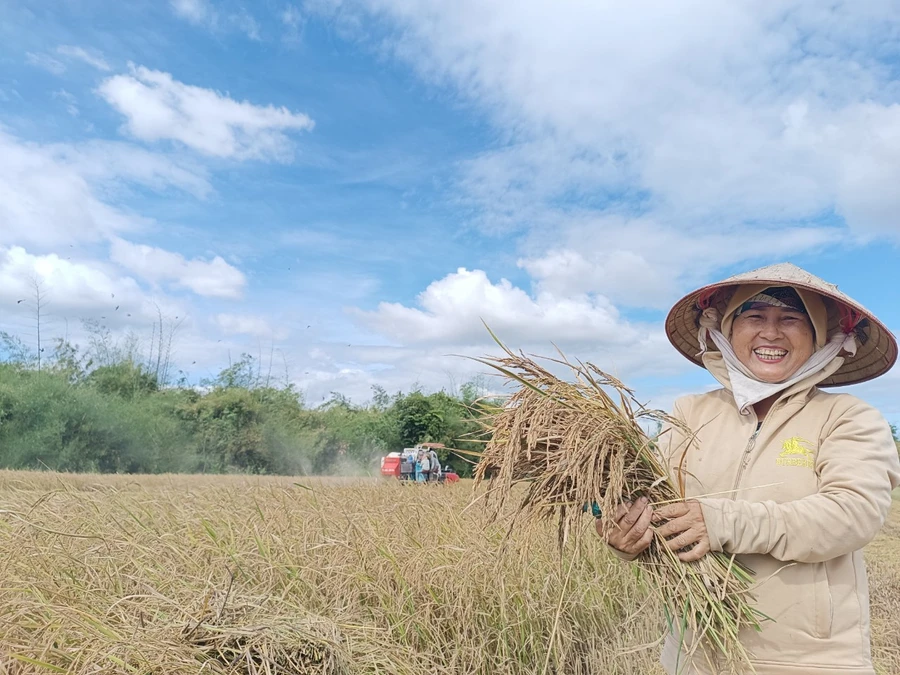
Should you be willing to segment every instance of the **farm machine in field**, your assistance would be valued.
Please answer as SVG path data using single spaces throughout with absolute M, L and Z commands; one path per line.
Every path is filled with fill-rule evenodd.
M 415 465 L 420 452 L 424 453 L 432 458 L 436 458 L 436 450 L 446 447 L 442 444 L 438 443 L 421 443 L 411 448 L 406 448 L 398 452 L 391 452 L 381 458 L 381 476 L 392 477 L 402 481 L 416 481 Z M 437 461 L 438 471 L 436 478 L 432 478 L 430 482 L 453 483 L 459 481 L 459 476 L 450 465 L 441 467 Z

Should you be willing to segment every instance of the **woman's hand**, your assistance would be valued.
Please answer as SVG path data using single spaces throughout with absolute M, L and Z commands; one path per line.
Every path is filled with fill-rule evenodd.
M 607 544 L 624 553 L 636 556 L 649 547 L 654 535 L 651 525 L 653 510 L 649 505 L 647 498 L 643 497 L 631 504 L 623 504 L 619 506 L 616 516 L 616 527 L 606 537 Z M 599 518 L 594 525 L 599 535 L 605 536 Z
M 679 559 L 683 562 L 697 561 L 710 551 L 710 542 L 700 503 L 696 501 L 687 501 L 667 505 L 654 510 L 652 518 L 653 522 L 669 521 L 656 528 L 656 532 L 666 539 L 668 548 L 673 551 L 678 551 L 686 547 L 693 545 L 690 550 L 678 553 Z

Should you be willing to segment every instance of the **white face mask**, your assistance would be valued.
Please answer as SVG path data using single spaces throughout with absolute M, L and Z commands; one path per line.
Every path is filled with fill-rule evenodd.
M 719 330 L 720 322 L 718 311 L 714 308 L 706 308 L 699 319 L 700 327 L 698 338 L 701 349 L 697 356 L 703 357 L 708 351 L 707 344 L 707 335 L 711 338 L 719 350 L 728 371 L 730 388 L 741 414 L 748 416 L 753 405 L 786 389 L 816 372 L 820 371 L 839 355 L 842 350 L 854 356 L 858 347 L 854 334 L 834 333 L 824 347 L 815 352 L 798 370 L 789 380 L 778 383 L 763 382 L 755 377 L 752 373 L 737 357 L 730 342 Z

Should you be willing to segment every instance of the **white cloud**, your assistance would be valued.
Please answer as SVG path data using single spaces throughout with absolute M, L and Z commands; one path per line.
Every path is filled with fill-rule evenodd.
M 28 52 L 26 54 L 26 63 L 33 66 L 40 68 L 58 76 L 63 74 L 66 70 L 65 64 L 45 54 L 39 54 Z
M 240 32 L 244 33 L 250 40 L 260 41 L 260 28 L 259 24 L 253 16 L 248 13 L 244 8 L 240 12 L 230 15 L 229 18 L 230 23 Z
M 579 219 L 572 219 L 564 233 L 536 232 L 525 247 L 535 253 L 519 260 L 519 266 L 527 271 L 540 289 L 560 297 L 589 293 L 602 293 L 619 304 L 666 309 L 688 288 L 703 284 L 716 271 L 735 264 L 768 261 L 775 255 L 788 259 L 800 252 L 821 248 L 841 242 L 849 243 L 843 231 L 837 228 L 746 226 L 712 232 L 703 228 L 678 230 L 648 218 L 628 218 L 620 216 L 598 216 L 588 214 Z M 772 241 L 778 241 L 777 250 L 773 250 Z
M 194 24 L 201 24 L 211 19 L 215 14 L 210 4 L 207 0 L 171 0 L 171 5 L 176 15 Z
M 134 244 L 115 237 L 111 244 L 111 260 L 124 268 L 153 283 L 171 282 L 178 286 L 187 288 L 200 296 L 226 298 L 240 298 L 247 280 L 242 272 L 229 264 L 218 255 L 211 260 L 195 259 L 187 260 L 182 255 L 156 247 Z
M 57 49 L 58 54 L 79 60 L 101 71 L 110 71 L 111 68 L 105 59 L 99 54 L 89 52 L 82 47 L 67 45 L 60 45 Z
M 0 156 L 4 157 L 0 165 L 0 243 L 33 244 L 41 246 L 63 245 L 79 241 L 98 241 L 118 233 L 135 229 L 143 224 L 142 219 L 111 206 L 97 198 L 89 182 L 79 171 L 57 158 L 52 150 L 42 146 L 20 142 L 0 129 Z
M 291 365 L 300 387 L 308 393 L 313 404 L 337 390 L 361 402 L 369 397 L 372 384 L 383 386 L 389 391 L 406 390 L 417 383 L 429 390 L 455 387 L 490 370 L 469 358 L 500 352 L 485 327 L 485 323 L 509 347 L 544 356 L 556 357 L 556 346 L 570 357 L 591 361 L 628 382 L 639 376 L 673 377 L 689 369 L 690 365 L 669 346 L 661 326 L 630 321 L 622 317 L 606 296 L 588 293 L 558 295 L 539 288 L 532 294 L 504 279 L 493 282 L 484 271 L 461 268 L 430 284 L 416 299 L 414 306 L 382 302 L 374 311 L 350 310 L 349 315 L 371 333 L 365 343 L 321 345 L 304 356 L 295 353 Z M 549 369 L 563 373 L 564 369 L 548 363 Z
M 240 334 L 274 340 L 285 340 L 288 336 L 288 331 L 282 328 L 273 329 L 268 319 L 263 316 L 247 314 L 220 313 L 214 317 L 214 321 L 220 330 L 229 335 Z
M 56 254 L 36 255 L 19 246 L 0 247 L 0 305 L 5 306 L 4 315 L 16 311 L 21 315 L 34 311 L 35 282 L 39 283 L 44 303 L 43 311 L 52 317 L 100 318 L 101 313 L 106 320 L 118 319 L 124 323 L 130 314 L 146 318 L 153 317 L 146 306 L 147 297 L 133 278 L 116 275 L 113 270 L 95 260 L 67 260 Z
M 78 145 L 25 143 L 0 128 L 0 229 L 0 244 L 34 245 L 44 247 L 105 240 L 118 234 L 146 228 L 151 224 L 147 219 L 111 204 L 97 195 L 100 187 L 106 193 L 113 187 L 136 183 L 156 189 L 178 188 L 203 198 L 212 190 L 203 170 L 187 162 L 180 162 L 127 144 L 99 141 Z
M 605 296 L 594 294 L 559 296 L 542 290 L 533 296 L 504 279 L 494 284 L 483 271 L 460 269 L 431 284 L 417 297 L 417 307 L 408 307 L 398 303 L 381 303 L 374 312 L 355 311 L 354 315 L 367 326 L 395 343 L 415 348 L 441 345 L 445 354 L 459 347 L 490 346 L 491 342 L 485 324 L 510 345 L 543 345 L 545 349 L 553 342 L 563 347 L 573 347 L 584 353 L 602 353 L 618 367 L 633 370 L 647 366 L 646 356 L 637 359 L 637 354 L 665 340 L 661 330 L 627 322 Z M 666 355 L 661 360 L 670 362 Z
M 290 45 L 294 45 L 300 42 L 306 21 L 303 14 L 294 4 L 288 4 L 279 16 L 284 28 L 284 32 L 282 36 L 283 41 Z
M 103 98 L 127 118 L 126 129 L 134 136 L 146 141 L 175 140 L 206 155 L 218 157 L 269 159 L 287 162 L 292 156 L 293 148 L 286 131 L 312 130 L 314 123 L 307 115 L 272 106 L 258 106 L 245 101 L 240 102 L 214 91 L 178 82 L 170 74 L 132 66 L 129 74 L 110 77 L 100 85 L 99 92 Z
M 47 147 L 56 158 L 65 162 L 85 178 L 93 183 L 102 184 L 106 190 L 117 184 L 136 183 L 161 192 L 171 188 L 181 190 L 201 199 L 208 197 L 213 191 L 206 169 L 195 162 L 178 156 L 155 153 L 128 143 L 96 140 L 77 145 L 52 145 Z
M 321 0 L 309 6 L 330 13 L 354 36 L 371 30 L 384 48 L 413 66 L 429 83 L 449 84 L 488 113 L 498 129 L 500 146 L 463 165 L 462 198 L 474 204 L 474 221 L 492 230 L 565 224 L 571 204 L 603 213 L 611 206 L 634 205 L 663 221 L 713 230 L 746 222 L 814 220 L 833 210 L 843 215 L 859 234 L 900 234 L 897 220 L 889 218 L 900 198 L 891 186 L 900 158 L 895 129 L 900 87 L 887 54 L 879 48 L 900 30 L 900 16 L 888 0 L 862 4 L 845 0 L 825 5 L 808 0 L 775 2 L 693 0 L 675 5 L 664 0 L 612 3 L 519 1 L 433 3 L 426 0 Z
M 204 27 L 215 33 L 223 33 L 231 31 L 236 31 L 242 33 L 252 40 L 260 40 L 260 24 L 244 7 L 240 7 L 235 11 L 223 14 L 219 11 L 207 0 L 170 0 L 170 4 L 176 15 L 194 25 Z
M 40 344 L 46 353 L 50 352 L 56 339 L 64 339 L 85 349 L 92 338 L 93 329 L 86 327 L 85 321 L 94 322 L 113 344 L 130 345 L 146 357 L 159 341 L 159 322 L 163 321 L 165 334 L 176 324 L 180 327 L 173 336 L 170 354 L 178 358 L 179 347 L 205 342 L 192 331 L 193 323 L 185 305 L 168 297 L 148 293 L 131 277 L 122 275 L 115 267 L 103 261 L 87 257 L 68 259 L 56 254 L 34 254 L 19 246 L 0 247 L 0 330 L 10 331 L 35 350 L 39 341 L 37 328 L 40 324 Z M 39 292 L 41 304 L 39 319 L 36 301 Z
M 297 7 L 289 4 L 286 7 L 280 15 L 280 18 L 283 24 L 289 27 L 297 29 L 302 24 L 303 16 Z
M 411 66 L 427 84 L 453 88 L 465 102 L 483 112 L 496 130 L 493 146 L 459 164 L 459 179 L 447 199 L 470 209 L 470 222 L 491 233 L 518 234 L 519 265 L 533 280 L 528 290 L 477 272 L 459 271 L 429 285 L 412 305 L 390 303 L 354 315 L 366 326 L 389 339 L 408 360 L 390 360 L 384 371 L 374 371 L 358 351 L 317 370 L 309 386 L 321 388 L 325 370 L 345 385 L 375 377 L 414 380 L 419 368 L 437 382 L 439 370 L 426 365 L 430 356 L 474 348 L 482 315 L 511 344 L 544 353 L 551 338 L 572 354 L 615 365 L 625 377 L 676 370 L 678 357 L 665 340 L 660 325 L 645 326 L 624 320 L 616 309 L 624 305 L 664 309 L 676 298 L 725 268 L 792 258 L 878 236 L 899 236 L 900 181 L 900 90 L 891 56 L 882 49 L 900 29 L 900 16 L 889 0 L 868 3 L 792 0 L 788 3 L 640 0 L 630 3 L 524 0 L 433 2 L 426 0 L 316 0 L 303 6 L 333 18 L 345 35 Z M 833 213 L 844 216 L 848 228 L 834 223 Z
M 77 105 L 77 100 L 73 94 L 61 88 L 60 90 L 53 92 L 53 97 L 61 100 L 65 102 L 67 113 L 73 117 L 77 117 L 80 111 Z

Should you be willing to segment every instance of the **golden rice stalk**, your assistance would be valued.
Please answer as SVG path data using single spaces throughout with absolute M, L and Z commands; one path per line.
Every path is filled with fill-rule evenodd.
M 331 620 L 311 614 L 286 617 L 265 610 L 265 598 L 247 598 L 230 602 L 228 594 L 221 600 L 221 609 L 214 615 L 209 611 L 198 621 L 186 625 L 183 630 L 183 640 L 199 648 L 203 660 L 233 675 L 253 675 L 260 674 L 283 675 L 302 673 L 306 675 L 349 675 L 350 655 L 338 626 Z M 207 598 L 204 604 L 210 607 L 219 604 L 219 597 Z
M 476 359 L 500 372 L 516 390 L 501 407 L 489 408 L 482 421 L 488 440 L 475 470 L 476 486 L 490 479 L 486 501 L 496 518 L 513 496 L 521 494 L 510 529 L 532 520 L 556 520 L 560 546 L 584 530 L 584 510 L 599 507 L 601 525 L 606 533 L 616 527 L 615 514 L 619 505 L 645 495 L 653 506 L 683 500 L 683 495 L 641 424 L 681 427 L 680 423 L 660 411 L 645 409 L 626 386 L 590 363 L 572 363 L 564 358 L 543 360 L 568 367 L 574 375 L 574 382 L 564 382 L 523 354 L 516 354 L 498 341 L 506 356 Z M 737 636 L 744 627 L 758 630 L 765 616 L 751 605 L 752 571 L 725 553 L 709 553 L 697 562 L 683 563 L 658 534 L 649 548 L 636 559 L 652 593 L 657 595 L 665 608 L 670 632 L 683 637 L 682 649 L 693 655 L 699 648 L 714 667 L 712 672 L 747 672 L 749 658 Z

